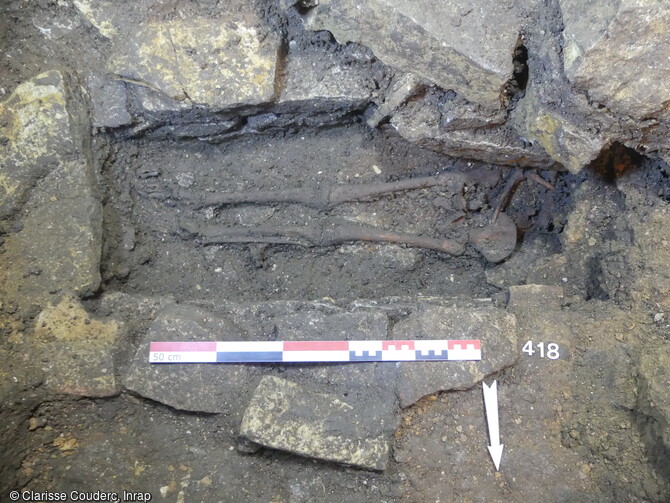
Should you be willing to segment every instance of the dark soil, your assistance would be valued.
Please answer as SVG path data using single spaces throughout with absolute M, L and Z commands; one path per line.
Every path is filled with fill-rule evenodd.
M 502 438 L 508 449 L 501 473 L 493 472 L 486 448 L 487 440 L 479 386 L 467 391 L 431 395 L 403 412 L 390 469 L 380 474 L 301 458 L 268 449 L 251 455 L 237 451 L 237 424 L 227 415 L 185 413 L 128 393 L 104 399 L 47 396 L 40 388 L 39 365 L 18 361 L 10 350 L 0 352 L 8 370 L 0 375 L 9 380 L 11 372 L 35 373 L 34 387 L 11 392 L 17 399 L 1 405 L 0 498 L 13 489 L 41 491 L 136 491 L 152 493 L 154 501 L 270 502 L 481 501 L 662 502 L 670 496 L 662 459 L 649 460 L 643 421 L 635 410 L 637 359 L 642 349 L 665 336 L 645 313 L 627 312 L 631 298 L 607 288 L 599 260 L 609 253 L 608 245 L 631 238 L 615 226 L 616 213 L 599 220 L 608 238 L 584 269 L 568 262 L 566 276 L 582 275 L 581 280 L 566 284 L 565 310 L 521 318 L 519 343 L 545 336 L 565 347 L 565 356 L 554 362 L 529 357 L 499 375 Z M 467 243 L 468 230 L 488 223 L 509 171 L 498 167 L 450 158 L 405 142 L 390 129 L 371 130 L 358 114 L 341 126 L 243 137 L 216 144 L 190 140 L 127 138 L 100 131 L 94 140 L 104 206 L 103 288 L 85 304 L 97 316 L 113 315 L 100 308 L 100 299 L 111 292 L 181 301 L 352 300 L 402 296 L 434 296 L 507 300 L 507 289 L 487 280 L 486 273 L 510 268 L 510 263 L 490 264 Z M 37 2 L 9 1 L 0 7 L 0 99 L 33 75 L 58 65 L 91 69 L 104 60 L 106 46 L 84 23 L 69 30 L 58 29 L 59 20 L 71 19 L 69 2 L 41 0 Z M 597 187 L 590 196 L 609 200 L 617 211 L 643 215 L 645 207 L 629 208 L 615 181 L 625 170 L 604 158 L 579 176 L 547 171 L 538 173 L 555 187 L 554 191 L 528 180 L 518 188 L 507 211 L 519 229 L 517 253 L 539 253 L 510 273 L 522 285 L 536 264 L 564 251 L 561 240 L 577 189 L 587 181 Z M 213 223 L 229 226 L 305 226 L 317 223 L 356 223 L 399 232 L 460 240 L 467 245 L 461 256 L 405 246 L 355 242 L 324 248 L 256 243 L 204 245 L 185 223 L 198 229 Z M 393 181 L 444 172 L 460 173 L 464 184 L 409 191 L 320 210 L 296 204 L 250 204 L 197 209 L 190 198 L 206 193 L 300 188 L 309 193 L 327 185 Z M 650 205 L 670 202 L 667 165 L 634 156 L 635 182 Z M 612 262 L 606 274 L 625 284 L 631 270 Z M 274 9 L 265 9 L 267 20 L 291 31 L 293 21 L 278 19 Z M 131 333 L 125 353 L 132 353 L 137 333 Z M 138 330 L 151 320 L 148 315 L 135 323 Z

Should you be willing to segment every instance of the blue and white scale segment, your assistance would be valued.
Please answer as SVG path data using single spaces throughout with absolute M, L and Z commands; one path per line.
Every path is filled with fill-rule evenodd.
M 456 361 L 481 360 L 481 345 L 479 340 L 377 340 L 373 341 L 205 341 L 183 342 L 151 342 L 149 359 L 151 363 L 254 363 L 277 362 L 363 362 L 386 361 Z

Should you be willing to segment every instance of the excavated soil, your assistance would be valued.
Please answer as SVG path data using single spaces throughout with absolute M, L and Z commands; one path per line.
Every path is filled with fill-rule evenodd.
M 638 359 L 665 338 L 665 319 L 649 305 L 641 306 L 623 287 L 636 281 L 632 243 L 636 227 L 652 209 L 666 206 L 670 200 L 669 167 L 658 161 L 639 157 L 616 145 L 579 176 L 555 171 L 537 171 L 554 189 L 527 180 L 519 186 L 506 210 L 519 231 L 515 252 L 503 263 L 490 263 L 468 241 L 468 231 L 488 225 L 510 169 L 451 158 L 406 142 L 389 127 L 370 129 L 359 114 L 346 123 L 324 128 L 304 127 L 288 132 L 241 136 L 216 144 L 190 139 L 159 139 L 100 131 L 93 139 L 104 211 L 101 291 L 82 301 L 89 312 L 100 319 L 119 316 L 104 298 L 114 291 L 155 301 L 245 303 L 282 300 L 351 302 L 396 297 L 486 298 L 518 315 L 519 362 L 486 380 L 498 380 L 502 439 L 506 449 L 500 473 L 491 465 L 480 384 L 466 391 L 436 392 L 401 411 L 388 469 L 380 473 L 322 462 L 269 449 L 249 454 L 238 450 L 236 415 L 183 412 L 125 390 L 111 397 L 97 398 L 47 394 L 39 372 L 40 361 L 23 359 L 20 344 L 5 339 L 2 352 L 8 375 L 35 376 L 29 384 L 12 391 L 0 410 L 0 498 L 6 502 L 10 491 L 149 492 L 153 501 L 350 502 L 528 501 L 613 502 L 661 502 L 670 499 L 670 467 L 647 414 L 638 407 Z M 11 2 L 2 8 L 4 66 L 0 66 L 0 87 L 5 96 L 20 82 L 55 65 L 74 65 L 75 37 L 56 38 L 57 52 L 36 26 L 67 8 L 66 2 Z M 399 232 L 453 239 L 466 245 L 459 257 L 432 250 L 384 243 L 354 242 L 328 246 L 300 246 L 278 243 L 218 243 L 210 236 L 212 225 L 227 228 L 366 225 Z M 198 207 L 205 194 L 301 189 L 308 194 L 329 186 L 393 181 L 453 172 L 456 183 L 349 202 L 323 210 L 290 203 Z M 558 308 L 539 308 L 526 299 L 513 301 L 508 286 L 541 283 L 564 287 Z M 585 205 L 593 210 L 587 219 L 596 240 L 584 249 L 566 246 L 566 230 L 572 214 Z M 149 309 L 127 325 L 132 328 L 117 355 L 120 373 L 156 311 Z M 33 330 L 36 313 L 17 313 L 2 305 L 4 318 L 2 337 Z M 81 66 L 93 66 L 105 49 L 82 24 L 73 31 L 90 43 Z M 530 341 L 559 344 L 560 356 L 555 361 L 522 352 L 523 346 Z M 610 156 L 630 156 L 625 169 L 612 161 Z

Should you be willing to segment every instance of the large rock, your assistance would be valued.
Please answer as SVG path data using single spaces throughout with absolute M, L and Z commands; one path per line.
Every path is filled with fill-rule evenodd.
M 30 191 L 40 178 L 44 177 L 51 171 L 65 158 L 76 155 L 81 142 L 81 131 L 76 130 L 68 113 L 68 92 L 64 77 L 59 71 L 49 71 L 19 85 L 8 99 L 0 103 L 0 218 L 5 218 L 15 213 L 26 200 Z
M 391 114 L 390 123 L 399 134 L 409 141 L 453 157 L 470 159 L 502 165 L 538 168 L 549 168 L 555 164 L 555 160 L 540 146 L 524 140 L 523 135 L 505 122 L 505 115 L 485 113 L 478 105 L 458 99 L 451 99 L 450 94 L 432 90 L 419 98 L 414 97 L 401 105 Z
M 513 114 L 512 122 L 521 136 L 544 150 L 547 156 L 573 173 L 578 173 L 599 155 L 602 150 L 613 138 L 603 133 L 613 127 L 613 122 L 605 116 L 598 116 L 590 107 L 584 97 L 574 96 L 566 89 L 560 100 L 555 93 L 548 92 L 542 84 L 531 81 L 523 99 Z M 551 101 L 560 102 L 562 106 L 551 105 Z
M 96 291 L 100 283 L 99 265 L 101 252 L 102 212 L 89 144 L 90 125 L 87 120 L 83 97 L 76 95 L 78 86 L 68 83 L 66 77 L 58 71 L 50 71 L 20 85 L 8 99 L 0 105 L 3 145 L 0 155 L 0 186 L 5 190 L 0 204 L 4 216 L 13 215 L 20 207 L 21 213 L 5 240 L 3 259 L 0 264 L 0 282 L 5 296 L 20 307 L 47 304 L 51 294 L 58 292 L 90 295 Z
M 560 0 L 564 23 L 564 35 L 567 44 L 563 52 L 566 73 L 579 91 L 587 93 L 591 101 L 606 106 L 610 111 L 639 120 L 652 117 L 668 117 L 666 104 L 670 96 L 670 40 L 668 27 L 670 23 L 670 4 L 662 0 L 610 0 L 599 2 L 592 2 L 581 0 Z
M 514 315 L 493 307 L 479 308 L 456 308 L 422 304 L 407 318 L 397 323 L 393 329 L 394 339 L 480 339 L 482 346 L 482 361 L 420 362 L 402 362 L 398 364 L 399 370 L 397 388 L 401 406 L 408 406 L 425 396 L 438 391 L 469 389 L 488 375 L 501 370 L 514 364 L 518 358 L 516 328 L 516 321 Z
M 290 381 L 273 376 L 267 376 L 262 379 L 251 400 L 241 423 L 240 434 L 245 438 L 262 445 L 324 460 L 333 461 L 375 470 L 384 470 L 389 458 L 390 440 L 397 425 L 393 411 L 379 410 L 372 406 L 351 405 L 345 397 L 310 390 Z
M 302 50 L 298 48 L 290 48 L 283 71 L 281 90 L 278 102 L 312 102 L 314 108 L 320 109 L 342 107 L 349 109 L 363 109 L 370 102 L 377 85 L 369 65 L 355 64 L 344 65 L 343 58 L 333 53 L 327 53 Z
M 601 2 L 591 2 L 580 0 L 560 0 L 564 21 L 565 48 L 562 52 L 566 74 L 576 91 L 585 95 L 601 117 L 616 117 L 615 131 L 611 127 L 600 130 L 611 137 L 608 142 L 619 141 L 640 151 L 659 155 L 667 161 L 670 159 L 670 143 L 667 139 L 670 131 L 670 116 L 667 105 L 670 94 L 670 40 L 668 28 L 670 21 L 670 4 L 661 0 L 609 0 Z
M 46 376 L 46 385 L 52 392 L 83 396 L 96 397 L 110 396 L 119 392 L 120 388 L 115 375 L 115 354 L 119 340 L 120 326 L 115 320 L 106 322 L 95 319 L 89 315 L 77 299 L 66 296 L 57 304 L 48 306 L 37 316 L 35 333 L 32 339 L 33 349 L 38 356 L 42 369 Z
M 313 30 L 329 30 L 341 44 L 353 41 L 369 47 L 384 63 L 402 70 L 413 72 L 443 88 L 457 91 L 470 101 L 476 102 L 488 109 L 500 109 L 501 90 L 513 73 L 512 56 L 528 10 L 536 3 L 531 0 L 523 2 L 495 2 L 477 1 L 466 4 L 453 0 L 444 1 L 424 0 L 409 2 L 398 0 L 374 0 L 362 3 L 354 0 L 322 0 L 307 18 L 307 26 Z
M 275 91 L 275 72 L 280 42 L 277 36 L 260 26 L 260 21 L 250 15 L 245 18 L 226 21 L 215 19 L 200 18 L 160 22 L 150 21 L 138 28 L 135 33 L 116 40 L 114 52 L 108 63 L 109 72 L 161 92 L 174 101 L 207 106 L 216 111 L 240 105 L 253 105 L 272 101 Z
M 160 312 L 154 322 L 143 335 L 134 358 L 123 381 L 126 388 L 142 396 L 165 404 L 177 409 L 213 413 L 239 414 L 246 402 L 245 396 L 260 378 L 262 371 L 260 366 L 245 364 L 151 364 L 149 360 L 149 343 L 155 341 L 196 341 L 245 340 L 245 335 L 239 327 L 227 319 L 218 317 L 194 306 L 169 305 Z

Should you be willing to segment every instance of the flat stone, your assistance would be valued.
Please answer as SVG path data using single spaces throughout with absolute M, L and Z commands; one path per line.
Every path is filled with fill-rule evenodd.
M 155 320 L 143 335 L 135 355 L 131 362 L 124 379 L 124 384 L 127 389 L 147 398 L 163 403 L 176 409 L 212 413 L 225 413 L 233 416 L 240 415 L 248 398 L 248 394 L 259 380 L 263 371 L 262 365 L 244 364 L 150 364 L 149 359 L 149 346 L 151 341 L 192 341 L 243 340 L 248 339 L 241 329 L 229 320 L 215 316 L 204 310 L 194 306 L 173 304 L 162 309 Z
M 25 201 L 38 179 L 44 176 L 57 166 L 62 157 L 75 155 L 79 139 L 76 131 L 70 131 L 70 120 L 68 116 L 68 94 L 64 76 L 58 71 L 49 71 L 19 85 L 7 99 L 0 103 L 0 202 L 0 218 L 6 218 L 16 212 Z
M 0 281 L 4 286 L 2 293 L 23 309 L 34 304 L 44 306 L 49 302 L 51 293 L 57 292 L 90 295 L 98 289 L 100 282 L 99 266 L 101 253 L 102 225 L 102 210 L 97 188 L 97 181 L 89 145 L 90 126 L 84 109 L 79 107 L 84 100 L 76 95 L 78 87 L 67 83 L 63 74 L 52 70 L 22 84 L 0 107 L 3 124 L 2 135 L 7 139 L 1 152 L 0 185 L 6 193 L 1 202 L 5 217 L 21 209 L 19 230 L 5 237 L 3 260 L 0 264 Z
M 398 362 L 399 371 L 397 389 L 401 407 L 407 407 L 423 397 L 439 391 L 470 389 L 486 376 L 499 371 L 514 364 L 518 358 L 516 327 L 516 320 L 514 315 L 493 307 L 477 308 L 444 307 L 426 304 L 420 304 L 408 317 L 395 324 L 393 331 L 394 339 L 480 339 L 482 347 L 482 361 L 419 362 Z
M 423 98 L 410 100 L 399 108 L 392 114 L 389 122 L 398 133 L 407 140 L 422 146 L 450 156 L 502 165 L 536 168 L 552 168 L 556 163 L 541 146 L 529 143 L 510 125 L 504 123 L 504 115 L 494 113 L 472 112 L 472 103 L 462 103 L 445 115 L 441 109 L 440 101 L 430 96 Z M 448 126 L 444 124 L 446 116 L 449 120 Z
M 267 447 L 283 450 L 297 454 L 374 470 L 385 470 L 388 461 L 391 437 L 396 426 L 395 415 L 386 411 L 379 411 L 372 407 L 350 406 L 345 396 L 316 392 L 284 379 L 274 376 L 266 376 L 261 380 L 245 412 L 240 428 L 240 435 L 249 440 Z
M 260 27 L 260 21 L 249 14 L 244 19 L 225 21 L 201 18 L 160 22 L 148 22 L 129 35 L 117 40 L 113 54 L 108 62 L 108 70 L 112 73 L 165 94 L 170 99 L 192 105 L 206 106 L 216 111 L 242 105 L 255 105 L 271 101 L 275 91 L 275 70 L 280 41 L 276 35 Z
M 46 384 L 52 392 L 89 397 L 103 397 L 115 395 L 120 391 L 120 386 L 116 379 L 114 358 L 119 338 L 121 327 L 115 320 L 104 322 L 90 316 L 76 298 L 65 295 L 58 304 L 47 306 L 36 319 L 36 327 L 32 342 L 36 360 L 41 362 L 41 366 L 46 378 Z
M 331 31 L 339 43 L 356 42 L 368 47 L 386 64 L 407 72 L 412 72 L 445 89 L 451 89 L 488 109 L 500 109 L 500 90 L 512 75 L 512 55 L 527 12 L 526 6 L 532 7 L 533 2 L 498 2 L 474 1 L 465 6 L 460 2 L 452 0 L 445 1 L 423 0 L 412 2 L 397 0 L 374 0 L 363 3 L 352 0 L 323 0 L 306 16 L 308 29 Z
M 369 71 L 369 66 L 353 64 L 345 66 L 340 58 L 333 54 L 292 49 L 287 54 L 282 89 L 278 103 L 288 102 L 313 101 L 315 106 L 345 106 L 349 108 L 361 108 L 370 101 L 377 85 Z
M 604 105 L 613 112 L 639 120 L 648 117 L 668 117 L 666 104 L 670 93 L 670 42 L 668 27 L 670 23 L 670 4 L 661 1 L 633 0 L 594 2 L 582 0 L 559 0 L 564 19 L 564 35 L 566 43 L 563 55 L 567 75 L 579 91 L 588 92 L 590 101 Z

